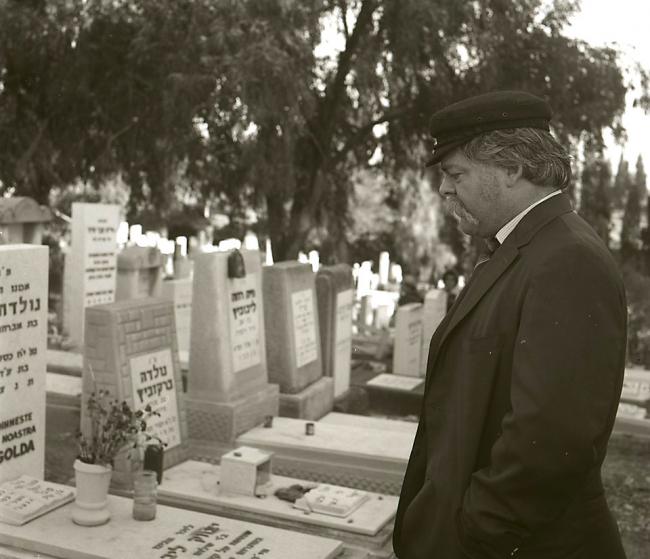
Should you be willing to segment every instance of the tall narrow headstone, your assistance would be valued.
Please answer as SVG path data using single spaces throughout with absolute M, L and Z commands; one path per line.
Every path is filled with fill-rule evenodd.
M 268 340 L 267 353 L 270 381 L 280 385 L 280 415 L 317 420 L 333 408 L 333 378 L 323 376 L 319 323 L 315 284 L 315 275 L 310 264 L 288 261 L 263 268 L 263 283 L 265 306 L 265 323 Z
M 123 301 L 87 308 L 83 368 L 82 427 L 85 421 L 87 398 L 93 392 L 104 388 L 117 399 L 126 401 L 133 410 L 138 410 L 150 405 L 159 415 L 148 422 L 148 430 L 162 439 L 166 444 L 164 455 L 165 468 L 171 466 L 187 458 L 187 451 L 184 444 L 188 439 L 185 405 L 183 398 L 181 374 L 177 348 L 173 306 L 170 301 L 157 298 Z
M 393 374 L 409 376 L 420 376 L 421 372 L 420 365 L 422 337 L 422 303 L 411 303 L 397 307 L 396 311 L 395 330 L 393 361 Z
M 447 294 L 444 290 L 436 289 L 432 289 L 426 293 L 423 304 L 422 319 L 422 345 L 420 361 L 420 376 L 426 376 L 426 372 L 430 342 L 433 335 L 438 326 L 446 314 Z
M 66 327 L 73 344 L 80 348 L 83 344 L 84 328 L 84 309 L 93 305 L 109 303 L 115 301 L 117 244 L 116 236 L 119 219 L 119 205 L 74 203 L 72 209 L 71 249 L 66 258 L 66 285 L 68 290 L 64 295 L 64 315 L 69 321 Z
M 115 299 L 117 301 L 150 297 L 160 297 L 161 289 L 163 273 L 163 261 L 161 252 L 155 247 L 148 247 L 133 246 L 125 248 L 117 257 L 117 277 Z
M 352 310 L 354 294 L 352 272 L 351 267 L 346 264 L 321 267 L 316 276 L 316 282 L 322 354 L 323 358 L 323 372 L 325 376 L 334 378 L 334 397 L 338 398 L 349 391 L 351 362 L 352 338 Z
M 0 482 L 12 479 L 24 473 L 43 480 L 44 474 L 45 438 L 46 353 L 48 282 L 48 248 L 43 246 L 17 244 L 13 245 L 0 245 Z
M 192 278 L 182 278 L 184 279 L 167 280 L 162 283 L 162 297 L 172 301 L 174 305 L 174 309 L 179 353 L 189 352 L 190 346 L 191 311 L 192 299 Z
M 260 252 L 244 250 L 240 252 L 215 252 L 197 253 L 194 262 L 188 388 L 187 399 L 190 434 L 192 438 L 230 442 L 240 434 L 263 422 L 267 415 L 278 415 L 278 386 L 268 383 Z M 229 258 L 232 271 L 234 262 L 239 254 L 243 260 L 243 273 L 229 273 Z

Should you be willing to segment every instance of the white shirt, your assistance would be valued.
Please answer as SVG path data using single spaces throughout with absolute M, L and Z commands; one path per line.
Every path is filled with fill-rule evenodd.
M 499 243 L 502 244 L 508 236 L 515 228 L 525 215 L 538 205 L 554 196 L 560 194 L 562 190 L 556 190 L 543 198 L 532 204 L 514 217 L 501 228 L 495 235 Z

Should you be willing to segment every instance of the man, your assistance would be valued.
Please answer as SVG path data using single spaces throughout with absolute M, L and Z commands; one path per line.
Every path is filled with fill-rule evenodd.
M 594 230 L 573 211 L 565 190 L 571 177 L 569 156 L 549 133 L 550 109 L 544 100 L 523 92 L 499 91 L 464 100 L 435 113 L 430 129 L 437 142 L 430 164 L 440 163 L 443 175 L 440 192 L 464 233 L 481 237 L 496 249 L 488 260 L 479 264 L 431 340 L 421 416 L 398 506 L 393 541 L 398 559 L 624 559 L 619 533 L 606 503 L 600 474 L 621 391 L 626 348 L 626 305 L 624 289 L 614 261 Z

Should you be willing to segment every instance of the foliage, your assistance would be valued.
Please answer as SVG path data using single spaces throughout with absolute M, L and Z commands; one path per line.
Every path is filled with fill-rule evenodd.
M 432 111 L 462 97 L 497 88 L 522 88 L 547 98 L 556 112 L 555 130 L 563 140 L 599 138 L 603 127 L 611 126 L 619 134 L 626 88 L 615 50 L 591 47 L 563 36 L 563 29 L 578 3 L 571 0 L 473 0 L 381 0 L 110 0 L 0 0 L 0 181 L 0 189 L 31 195 L 44 204 L 49 189 L 79 180 L 97 183 L 119 172 L 131 189 L 129 218 L 148 208 L 165 217 L 176 199 L 188 196 L 231 214 L 251 206 L 267 225 L 277 260 L 294 257 L 316 229 L 332 234 L 338 257 L 344 256 L 345 232 L 350 223 L 349 193 L 354 170 L 377 166 L 396 182 L 405 168 L 420 167 L 428 147 L 427 120 Z M 321 49 L 323 35 L 332 31 L 342 42 L 334 54 Z
M 611 212 L 612 186 L 611 168 L 609 162 L 605 160 L 601 151 L 588 151 L 581 175 L 580 215 L 589 222 L 604 242 L 609 245 L 611 221 Z
M 87 408 L 90 421 L 90 432 L 86 435 L 80 432 L 77 437 L 79 456 L 81 461 L 91 464 L 112 465 L 115 458 L 125 447 L 135 448 L 144 444 L 164 444 L 159 438 L 147 432 L 147 420 L 151 417 L 159 414 L 151 409 L 148 404 L 144 410 L 132 411 L 127 402 L 112 399 L 108 391 L 101 389 L 97 392 L 91 392 L 87 402 Z

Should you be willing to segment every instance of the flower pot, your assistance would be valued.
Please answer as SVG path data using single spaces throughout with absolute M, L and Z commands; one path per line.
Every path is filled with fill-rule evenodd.
M 110 518 L 110 512 L 108 508 L 108 493 L 113 469 L 109 466 L 88 464 L 77 459 L 74 463 L 76 490 L 76 496 L 72 512 L 72 519 L 74 523 L 84 526 L 96 526 L 106 523 Z

